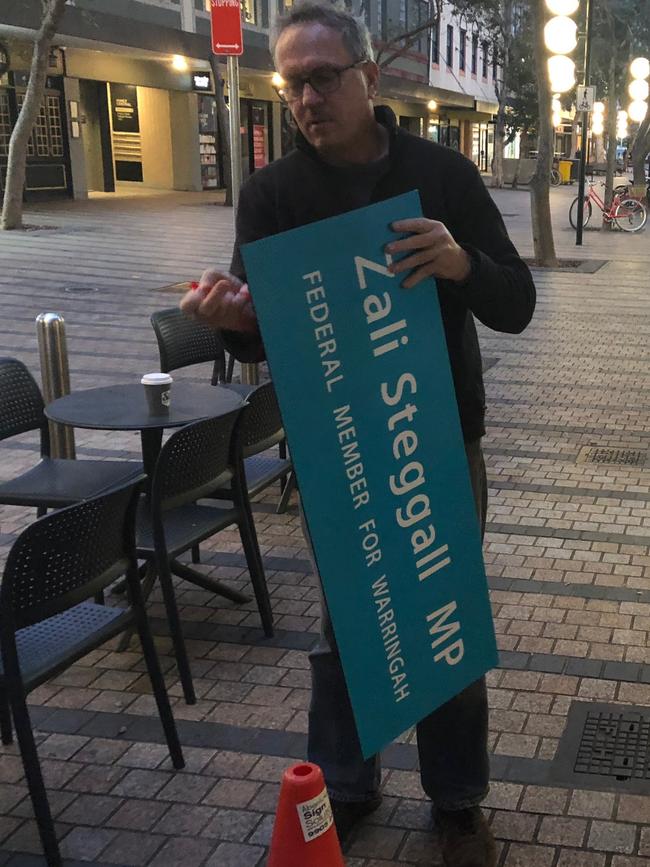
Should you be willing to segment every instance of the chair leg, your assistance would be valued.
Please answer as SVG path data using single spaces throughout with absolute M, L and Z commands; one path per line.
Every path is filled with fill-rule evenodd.
M 11 711 L 7 693 L 5 690 L 0 690 L 0 731 L 2 743 L 8 745 L 13 743 L 13 732 L 11 716 Z
M 196 698 L 190 666 L 175 596 L 169 563 L 162 558 L 158 558 L 158 572 L 172 640 L 185 700 L 188 705 L 196 704 Z
M 133 608 L 144 657 L 167 743 L 172 762 L 175 769 L 182 769 L 185 765 L 183 754 L 163 677 L 144 606 L 144 602 L 139 582 L 133 589 Z
M 241 517 L 238 526 L 241 539 L 264 631 L 266 637 L 273 637 L 273 614 L 255 527 L 249 500 L 247 495 L 235 491 L 236 503 L 239 507 Z
M 279 514 L 286 512 L 291 495 L 296 486 L 295 473 L 293 470 L 289 475 L 283 488 L 280 500 L 276 509 L 276 513 Z
M 227 367 L 225 377 L 225 382 L 229 383 L 232 382 L 232 378 L 234 369 L 235 359 L 234 355 L 230 354 L 229 353 Z
M 141 592 L 144 601 L 147 600 L 153 588 L 156 576 L 156 571 L 153 564 L 150 562 L 145 564 L 144 572 L 141 570 L 138 571 L 139 578 L 142 579 Z M 128 626 L 122 636 L 117 647 L 117 653 L 125 652 L 129 646 L 135 630 L 133 626 Z M 126 587 L 125 590 L 128 595 L 129 589 L 129 585 L 125 578 Z
M 191 553 L 191 562 L 194 564 L 198 564 L 201 562 L 200 557 L 200 549 L 199 544 L 192 546 Z
M 16 734 L 21 753 L 25 774 L 44 853 L 48 867 L 61 867 L 62 862 L 41 770 L 26 702 L 22 694 L 11 699 Z

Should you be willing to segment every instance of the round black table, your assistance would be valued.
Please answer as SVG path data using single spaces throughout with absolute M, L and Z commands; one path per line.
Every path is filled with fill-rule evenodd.
M 250 386 L 216 386 L 176 381 L 172 385 L 169 412 L 161 415 L 152 415 L 149 410 L 143 386 L 140 382 L 81 390 L 57 399 L 45 407 L 45 415 L 53 422 L 86 429 L 125 431 L 140 430 L 144 471 L 151 480 L 160 451 L 164 429 L 178 427 L 206 418 L 224 415 L 243 407 Z M 204 575 L 175 560 L 170 560 L 170 567 L 174 573 L 202 587 L 239 603 L 249 602 L 250 597 L 228 587 L 216 579 Z
M 182 426 L 204 418 L 222 415 L 242 407 L 244 403 L 243 395 L 236 390 L 223 387 L 177 381 L 172 384 L 169 412 L 161 415 L 153 415 L 149 412 L 143 385 L 139 383 L 122 384 L 81 390 L 59 398 L 45 407 L 45 414 L 51 421 L 79 428 L 122 431 L 137 430 L 141 433 L 144 472 L 151 478 L 160 449 L 164 429 Z

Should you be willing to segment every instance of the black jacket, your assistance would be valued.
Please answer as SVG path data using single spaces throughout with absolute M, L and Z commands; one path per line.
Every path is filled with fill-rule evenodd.
M 508 236 L 500 214 L 473 163 L 455 151 L 410 134 L 397 126 L 391 109 L 378 106 L 375 116 L 390 132 L 390 153 L 382 168 L 335 167 L 323 162 L 307 142 L 299 136 L 297 149 L 252 175 L 240 193 L 236 239 L 231 272 L 245 280 L 239 245 L 418 189 L 425 217 L 443 222 L 456 240 L 471 254 L 472 275 L 462 284 L 438 280 L 439 296 L 464 439 L 471 442 L 484 434 L 485 399 L 480 351 L 472 314 L 491 329 L 519 334 L 531 320 L 535 304 L 535 289 L 529 269 L 517 253 Z M 224 342 L 240 361 L 261 361 L 265 355 L 259 337 L 223 332 Z

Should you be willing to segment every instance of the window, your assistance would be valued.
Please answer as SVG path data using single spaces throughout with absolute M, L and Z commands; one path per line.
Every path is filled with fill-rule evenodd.
M 487 80 L 488 74 L 488 42 L 483 40 L 482 47 L 482 78 Z
M 492 47 L 493 54 L 492 61 L 492 76 L 494 81 L 498 80 L 497 79 L 498 65 L 498 54 L 497 49 L 495 44 Z
M 257 24 L 257 18 L 255 4 L 255 0 L 242 0 L 241 5 L 244 23 L 249 24 Z
M 472 36 L 471 59 L 471 71 L 472 75 L 477 75 L 478 53 L 478 37 L 475 32 Z
M 459 37 L 459 71 L 465 71 L 466 67 L 466 49 L 467 35 L 466 30 L 460 28 Z
M 439 64 L 440 44 L 440 21 L 438 18 L 432 31 L 432 49 L 431 53 L 432 57 L 432 64 Z
M 453 25 L 448 25 L 447 29 L 446 62 L 448 67 L 453 68 Z
M 9 99 L 6 91 L 0 90 L 0 156 L 7 156 L 8 152 L 9 140 L 11 135 L 12 127 L 9 106 Z

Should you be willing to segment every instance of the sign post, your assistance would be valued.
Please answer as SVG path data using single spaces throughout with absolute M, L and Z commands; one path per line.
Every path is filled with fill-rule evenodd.
M 584 105 L 588 103 L 583 99 L 581 119 L 582 131 L 581 152 L 579 169 L 577 225 L 576 230 L 576 246 L 581 246 L 583 242 L 584 205 L 585 193 L 585 183 L 587 159 L 589 110 L 585 110 Z M 594 4 L 593 0 L 586 0 L 585 23 L 585 48 L 583 72 L 583 97 L 586 97 L 590 78 L 591 42 L 591 33 L 593 21 L 593 14 Z
M 243 52 L 243 39 L 241 15 L 241 6 L 239 0 L 211 0 L 211 30 L 212 50 L 215 55 L 227 57 L 227 73 L 229 97 L 229 111 L 230 115 L 229 134 L 233 215 L 236 216 L 239 194 L 242 182 L 242 163 L 240 131 L 241 127 L 239 95 L 239 65 L 238 58 Z M 260 381 L 257 364 L 242 364 L 242 382 L 249 384 L 256 384 Z

